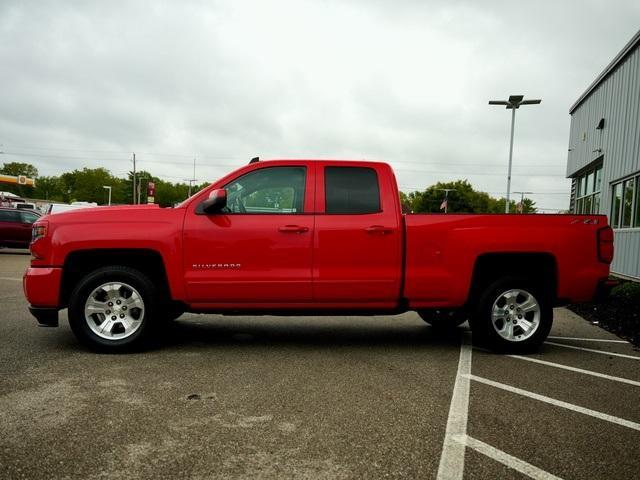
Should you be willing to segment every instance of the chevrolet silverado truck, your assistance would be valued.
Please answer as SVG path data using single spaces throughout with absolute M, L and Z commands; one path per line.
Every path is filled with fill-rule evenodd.
M 381 162 L 306 160 L 255 161 L 229 174 L 171 209 L 150 205 L 103 207 L 44 216 L 33 224 L 31 264 L 24 275 L 23 284 L 30 311 L 43 326 L 58 326 L 58 312 L 67 307 L 70 327 L 81 342 L 101 351 L 118 351 L 141 347 L 157 328 L 185 312 L 237 314 L 393 314 L 413 310 L 434 327 L 453 327 L 468 319 L 475 339 L 499 350 L 530 351 L 543 343 L 552 326 L 554 306 L 591 300 L 608 286 L 609 265 L 613 257 L 613 233 L 604 215 L 402 214 L 396 178 L 390 166 Z

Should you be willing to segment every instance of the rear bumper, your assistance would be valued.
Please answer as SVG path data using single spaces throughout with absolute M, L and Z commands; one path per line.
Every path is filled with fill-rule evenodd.
M 62 274 L 62 268 L 56 267 L 29 267 L 26 271 L 23 277 L 23 287 L 26 298 L 30 305 L 34 307 L 45 307 L 58 309 L 60 306 L 60 293 Z

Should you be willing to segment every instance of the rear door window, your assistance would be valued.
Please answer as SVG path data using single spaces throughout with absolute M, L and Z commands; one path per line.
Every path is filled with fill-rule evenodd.
M 32 213 L 28 212 L 20 212 L 21 214 L 22 223 L 26 223 L 31 224 L 35 222 L 39 217 L 36 215 Z
M 374 169 L 365 167 L 325 167 L 325 213 L 330 214 L 366 214 L 381 212 L 380 192 L 377 174 Z

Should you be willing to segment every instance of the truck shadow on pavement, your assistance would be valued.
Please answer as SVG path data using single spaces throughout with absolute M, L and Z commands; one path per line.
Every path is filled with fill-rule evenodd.
M 158 336 L 155 348 L 180 347 L 195 346 L 199 347 L 240 346 L 272 346 L 276 345 L 308 347 L 328 347 L 343 346 L 366 347 L 396 347 L 443 346 L 459 348 L 462 329 L 439 330 L 418 322 L 396 321 L 393 317 L 362 320 L 358 318 L 343 317 L 338 320 L 330 317 L 326 320 L 274 317 L 262 319 L 237 319 L 233 317 L 222 317 L 223 321 L 211 320 L 204 321 L 180 320 L 168 325 Z

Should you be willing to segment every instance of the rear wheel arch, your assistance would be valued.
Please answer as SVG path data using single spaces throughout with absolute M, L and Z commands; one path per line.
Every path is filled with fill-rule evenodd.
M 521 253 L 490 253 L 481 255 L 476 259 L 470 285 L 467 306 L 473 309 L 488 286 L 502 279 L 515 277 L 527 280 L 529 284 L 538 286 L 548 299 L 554 304 L 557 299 L 558 273 L 557 262 L 553 254 L 544 252 L 536 253 L 525 252 Z

